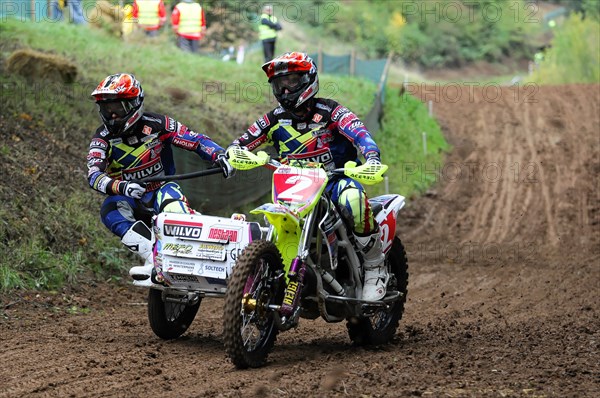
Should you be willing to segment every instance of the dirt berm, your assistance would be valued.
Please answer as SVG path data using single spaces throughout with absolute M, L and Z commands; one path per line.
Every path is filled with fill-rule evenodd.
M 406 172 L 438 173 L 438 184 L 403 211 L 399 233 L 407 247 L 410 264 L 409 296 L 404 318 L 391 345 L 371 350 L 352 347 L 343 324 L 327 324 L 321 321 L 301 321 L 299 328 L 280 335 L 267 366 L 259 370 L 236 371 L 226 359 L 221 338 L 221 300 L 206 298 L 190 331 L 177 341 L 163 342 L 153 335 L 146 318 L 145 292 L 122 286 L 100 284 L 54 294 L 21 294 L 3 298 L 0 310 L 0 397 L 294 397 L 414 397 L 600 397 L 600 260 L 599 246 L 600 104 L 599 85 L 549 87 L 465 89 L 452 91 L 433 88 L 419 95 L 433 102 L 433 110 L 454 149 L 443 168 L 406 167 Z

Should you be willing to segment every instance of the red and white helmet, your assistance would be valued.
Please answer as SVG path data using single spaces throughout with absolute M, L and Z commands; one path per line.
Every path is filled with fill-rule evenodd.
M 318 91 L 319 87 L 317 71 L 317 67 L 313 60 L 305 53 L 299 52 L 288 52 L 264 64 L 262 68 L 265 72 L 271 85 L 274 95 L 284 109 L 288 111 L 293 111 L 309 99 L 315 96 Z
M 101 82 L 91 94 L 95 99 L 101 119 L 108 130 L 113 136 L 121 136 L 139 120 L 143 113 L 143 105 L 144 93 L 140 83 L 132 74 L 122 73 L 108 76 Z

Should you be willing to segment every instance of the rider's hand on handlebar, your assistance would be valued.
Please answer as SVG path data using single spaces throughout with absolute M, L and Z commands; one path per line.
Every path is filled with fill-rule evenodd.
M 215 162 L 222 170 L 224 178 L 228 179 L 229 178 L 233 177 L 235 174 L 235 170 L 231 165 L 227 159 L 226 155 L 224 154 L 219 154 Z
M 128 197 L 135 199 L 141 199 L 143 195 L 146 191 L 146 184 L 139 182 L 135 182 L 132 181 L 128 182 L 122 182 L 120 185 L 119 190 L 122 191 L 122 194 Z
M 371 153 L 369 153 L 367 154 L 366 163 L 364 164 L 371 165 L 380 165 L 382 164 L 378 154 L 375 152 Z

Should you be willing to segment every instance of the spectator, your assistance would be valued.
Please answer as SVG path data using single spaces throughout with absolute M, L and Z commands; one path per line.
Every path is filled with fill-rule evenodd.
M 86 24 L 86 21 L 84 17 L 83 11 L 82 0 L 66 0 L 69 9 L 70 17 L 70 21 L 75 24 Z
M 262 42 L 263 45 L 264 61 L 267 62 L 274 58 L 275 47 L 277 36 L 277 31 L 281 30 L 282 28 L 277 19 L 273 14 L 273 5 L 265 5 L 263 8 L 263 12 L 261 16 L 261 20 L 259 28 L 259 38 Z
M 177 45 L 181 50 L 194 53 L 198 51 L 199 45 L 199 40 L 203 37 L 206 30 L 206 22 L 203 7 L 193 0 L 182 0 L 174 7 L 171 18 L 173 29 L 177 35 Z
M 50 0 L 50 20 L 53 22 L 62 21 L 63 19 L 63 10 L 65 6 L 65 0 Z
M 130 4 L 128 4 L 123 7 L 123 19 L 121 27 L 121 33 L 124 38 L 128 36 L 133 32 L 134 28 L 134 23 L 135 23 L 133 15 L 133 6 Z
M 138 25 L 145 31 L 146 35 L 153 37 L 158 35 L 160 29 L 164 24 L 166 20 L 166 15 L 165 6 L 163 0 L 134 0 L 133 7 L 133 17 L 138 19 Z

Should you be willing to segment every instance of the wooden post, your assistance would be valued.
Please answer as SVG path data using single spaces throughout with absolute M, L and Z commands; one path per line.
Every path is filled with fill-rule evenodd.
M 380 77 L 380 80 L 378 86 L 378 95 L 383 90 L 386 76 L 387 76 L 389 68 L 393 54 L 391 51 L 388 55 L 384 69 Z
M 319 44 L 318 49 L 318 55 L 317 66 L 319 73 L 324 73 L 323 62 L 323 54 L 321 44 Z

